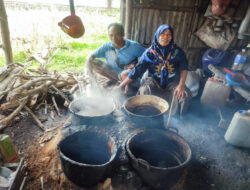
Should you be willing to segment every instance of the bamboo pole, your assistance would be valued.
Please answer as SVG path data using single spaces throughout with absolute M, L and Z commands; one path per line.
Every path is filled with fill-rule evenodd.
M 130 39 L 132 35 L 131 36 L 132 21 L 132 0 L 126 0 L 126 8 L 125 23 L 125 37 L 129 39 Z
M 5 60 L 6 60 L 5 64 L 8 65 L 12 63 L 13 63 L 13 57 L 11 45 L 10 40 L 10 34 L 8 24 L 7 16 L 3 0 L 0 0 L 0 21 L 2 41 L 3 42 L 2 47 L 4 51 L 5 55 Z

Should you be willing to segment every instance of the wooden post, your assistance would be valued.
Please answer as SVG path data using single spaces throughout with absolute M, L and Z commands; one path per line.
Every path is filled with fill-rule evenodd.
M 110 9 L 112 8 L 112 1 L 114 0 L 106 0 L 107 2 L 107 8 Z
M 132 21 L 132 0 L 126 0 L 126 8 L 125 23 L 125 37 L 129 39 L 130 39 L 132 35 L 131 36 Z
M 10 36 L 8 24 L 7 16 L 3 0 L 0 0 L 0 24 L 2 40 L 2 47 L 5 53 L 5 60 L 6 60 L 5 64 L 7 65 L 13 63 L 13 58 L 11 45 L 10 40 Z
M 126 12 L 125 6 L 126 0 L 120 0 L 120 20 L 122 25 L 125 26 L 125 13 L 126 15 L 125 10 Z

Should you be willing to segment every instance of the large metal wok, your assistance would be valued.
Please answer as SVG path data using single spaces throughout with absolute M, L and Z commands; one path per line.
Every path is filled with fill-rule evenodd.
M 137 95 L 139 96 L 134 96 L 128 99 L 124 104 L 123 109 L 126 116 L 127 120 L 133 124 L 137 127 L 142 128 L 164 128 L 164 123 L 163 119 L 164 114 L 168 111 L 169 107 L 169 105 L 167 101 L 157 96 L 151 95 Z
M 69 107 L 69 111 L 72 115 L 72 125 L 96 125 L 100 124 L 111 123 L 113 120 L 113 114 L 112 114 L 115 109 L 115 105 L 112 98 L 104 98 L 100 99 L 93 97 L 82 97 L 77 99 L 70 103 Z

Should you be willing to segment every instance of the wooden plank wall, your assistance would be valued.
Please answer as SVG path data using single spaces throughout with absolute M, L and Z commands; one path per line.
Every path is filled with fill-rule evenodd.
M 142 0 L 133 0 L 132 21 L 132 26 L 130 26 L 130 33 L 131 39 L 137 41 L 146 47 L 150 46 L 154 36 L 156 29 L 162 24 L 169 24 L 173 27 L 174 31 L 174 39 L 177 44 L 186 52 L 189 62 L 190 68 L 197 68 L 201 67 L 201 58 L 203 54 L 209 47 L 204 44 L 199 38 L 194 35 L 195 31 L 201 26 L 205 19 L 204 14 L 211 0 Z M 241 0 L 239 8 L 236 10 L 239 12 L 246 12 L 248 0 Z M 240 47 L 242 45 L 236 38 L 230 47 L 231 49 Z M 123 0 L 120 2 L 122 3 L 125 1 Z M 121 14 L 125 14 L 122 11 Z M 238 1 L 240 0 L 233 0 Z

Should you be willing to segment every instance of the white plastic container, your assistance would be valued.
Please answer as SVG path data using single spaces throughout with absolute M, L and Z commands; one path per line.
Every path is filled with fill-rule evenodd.
M 225 80 L 213 78 L 208 78 L 208 79 L 203 90 L 202 95 L 200 100 L 202 104 L 213 107 L 223 106 L 226 102 L 229 96 L 231 91 L 231 87 L 226 84 Z
M 245 147 L 249 148 L 250 146 L 250 110 L 246 111 L 247 110 L 241 110 L 235 113 L 227 130 L 224 137 L 227 142 L 233 145 L 241 147 Z

